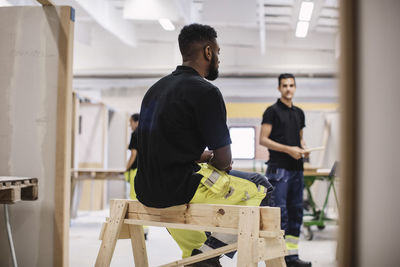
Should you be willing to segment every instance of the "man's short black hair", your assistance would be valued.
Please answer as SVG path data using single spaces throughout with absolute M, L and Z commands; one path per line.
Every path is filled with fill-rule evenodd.
M 199 24 L 194 23 L 189 25 L 184 26 L 181 31 L 178 38 L 179 46 L 181 53 L 184 58 L 191 57 L 195 51 L 193 44 L 198 43 L 202 43 L 213 42 L 217 38 L 217 34 L 214 28 L 211 27 L 211 26 Z
M 294 81 L 296 85 L 296 83 L 295 76 L 293 74 L 289 73 L 282 73 L 284 74 L 280 74 L 278 78 L 278 83 L 280 87 L 281 83 L 282 78 L 283 79 L 287 79 L 292 78 Z
M 136 122 L 139 121 L 139 113 L 135 113 L 131 115 L 131 119 Z

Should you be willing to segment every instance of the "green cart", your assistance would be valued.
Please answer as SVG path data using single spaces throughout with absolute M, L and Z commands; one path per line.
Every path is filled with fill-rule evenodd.
M 335 180 L 337 167 L 338 163 L 335 162 L 330 172 L 319 172 L 315 169 L 311 170 L 304 170 L 304 178 L 305 188 L 307 192 L 307 197 L 304 203 L 305 212 L 304 215 L 305 218 L 303 222 L 304 230 L 304 235 L 307 240 L 313 240 L 313 234 L 311 226 L 315 225 L 319 230 L 323 230 L 325 227 L 327 222 L 333 222 L 337 223 L 337 219 L 328 218 L 326 214 L 326 210 L 329 198 L 331 191 L 333 191 L 335 198 L 337 207 L 339 207 L 337 195 L 335 187 Z M 318 208 L 315 202 L 311 191 L 311 187 L 316 180 L 326 181 L 328 184 L 328 189 L 326 195 L 325 200 L 321 209 Z M 310 220 L 309 218 L 313 218 Z

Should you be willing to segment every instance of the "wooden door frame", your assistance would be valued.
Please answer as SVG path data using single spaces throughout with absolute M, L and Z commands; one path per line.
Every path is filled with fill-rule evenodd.
M 60 28 L 58 34 L 58 48 L 59 54 L 58 80 L 57 103 L 56 155 L 55 190 L 54 230 L 54 237 L 53 256 L 54 266 L 69 267 L 69 234 L 70 212 L 71 164 L 71 147 L 72 137 L 71 133 L 72 125 L 72 79 L 74 27 L 74 8 L 65 6 L 58 7 L 50 6 L 43 6 L 44 12 L 49 13 L 58 12 Z
M 357 257 L 358 253 L 357 240 L 358 211 L 359 181 L 358 171 L 359 161 L 358 152 L 359 116 L 358 112 L 360 104 L 358 96 L 359 90 L 358 73 L 359 69 L 358 62 L 358 31 L 359 27 L 358 22 L 358 1 L 354 0 L 340 0 L 340 24 L 341 44 L 340 67 L 339 71 L 340 83 L 340 110 L 341 115 L 340 136 L 341 137 L 340 154 L 341 201 L 338 249 L 337 253 L 339 261 L 338 266 L 345 267 L 351 267 L 358 266 Z

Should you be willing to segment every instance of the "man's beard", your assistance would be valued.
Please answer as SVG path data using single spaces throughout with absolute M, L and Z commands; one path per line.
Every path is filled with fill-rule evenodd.
M 218 78 L 219 72 L 218 70 L 216 61 L 214 55 L 211 60 L 209 72 L 207 76 L 205 76 L 206 79 L 212 81 Z

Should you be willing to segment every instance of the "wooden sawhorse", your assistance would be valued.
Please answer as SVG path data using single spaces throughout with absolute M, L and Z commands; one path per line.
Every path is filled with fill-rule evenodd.
M 132 248 L 136 267 L 149 267 L 143 230 L 143 225 L 173 228 L 234 234 L 238 235 L 238 242 L 214 250 L 162 265 L 162 267 L 183 266 L 221 255 L 233 251 L 237 250 L 237 267 L 256 267 L 260 261 L 265 261 L 267 267 L 286 267 L 284 257 L 287 253 L 285 242 L 283 238 L 283 233 L 280 229 L 280 209 L 272 207 L 261 207 L 226 205 L 204 204 L 187 204 L 160 209 L 147 207 L 135 200 L 110 200 L 110 216 L 103 225 L 100 237 L 102 241 L 95 266 L 100 267 L 109 266 L 112 258 L 116 243 L 118 239 L 131 239 Z

